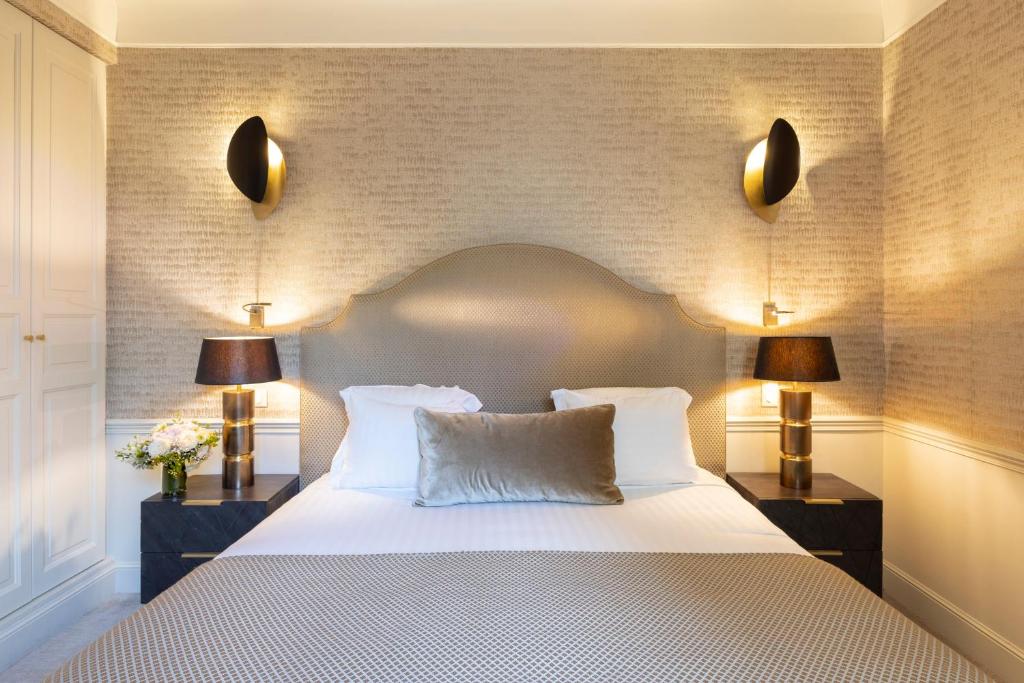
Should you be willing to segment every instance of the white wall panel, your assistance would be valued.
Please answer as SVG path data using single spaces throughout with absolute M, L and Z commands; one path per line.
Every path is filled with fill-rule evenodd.
M 884 436 L 884 548 L 887 595 L 941 637 L 1006 681 L 1024 680 L 1024 583 L 1021 579 L 1024 560 L 1024 456 L 1017 466 L 988 459 L 982 452 L 964 455 L 962 446 L 933 437 L 909 436 L 890 429 Z
M 32 236 L 32 330 L 35 337 L 32 356 L 33 516 L 35 535 L 33 548 L 34 594 L 48 590 L 105 557 L 105 472 L 104 429 L 105 403 L 105 72 L 101 62 L 37 23 L 33 32 Z
M 30 222 L 32 23 L 27 16 L 4 3 L 0 3 L 0 617 L 31 598 L 31 475 L 29 419 L 31 345 L 24 338 L 30 331 Z

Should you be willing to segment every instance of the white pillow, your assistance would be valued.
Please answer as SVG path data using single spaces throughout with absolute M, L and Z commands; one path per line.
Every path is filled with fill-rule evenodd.
M 413 415 L 415 408 L 420 406 L 443 412 L 476 412 L 482 405 L 476 396 L 458 388 L 417 386 L 413 387 L 380 386 L 376 387 L 350 387 L 340 392 L 345 404 L 350 424 L 331 464 L 330 483 L 335 488 L 416 488 L 419 464 L 419 450 L 416 426 Z
M 699 472 L 692 447 L 686 412 L 693 398 L 685 391 L 676 387 L 659 388 L 600 388 L 576 390 L 558 389 L 550 392 L 557 411 L 610 403 L 617 407 L 613 424 L 616 471 L 616 484 L 621 486 L 684 483 L 696 481 Z
M 432 387 L 422 384 L 411 386 L 391 385 L 351 386 L 339 392 L 343 400 L 347 403 L 350 397 L 358 395 L 380 401 L 401 405 L 408 405 L 428 407 L 459 403 L 469 412 L 476 412 L 483 406 L 475 395 L 457 386 L 449 387 Z

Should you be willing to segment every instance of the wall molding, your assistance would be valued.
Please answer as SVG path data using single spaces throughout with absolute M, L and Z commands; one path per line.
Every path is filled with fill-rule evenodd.
M 107 64 L 112 65 L 117 63 L 117 46 L 49 0 L 6 0 L 9 4 Z
M 985 661 L 991 669 L 991 673 L 1004 680 L 1024 680 L 1024 650 L 889 561 L 884 559 L 883 564 L 885 592 L 885 599 L 904 612 L 926 625 L 928 629 L 947 643 L 955 643 L 957 649 L 976 662 Z
M 813 427 L 816 432 L 840 433 L 863 432 L 879 432 L 883 430 L 884 422 L 882 417 L 864 416 L 826 416 L 813 417 Z M 779 429 L 779 418 L 775 416 L 735 416 L 729 415 L 727 419 L 726 431 L 730 433 L 773 432 L 777 433 Z
M 946 432 L 889 417 L 873 416 L 830 416 L 826 415 L 813 418 L 814 431 L 821 433 L 848 433 L 883 432 L 899 436 L 1020 473 L 1024 473 L 1024 453 L 989 445 Z M 772 433 L 778 431 L 779 419 L 773 416 L 741 416 L 731 415 L 727 417 L 726 433 Z M 106 423 L 106 435 L 131 435 L 147 433 L 163 420 L 150 418 L 129 418 L 125 419 L 109 419 Z M 300 421 L 296 418 L 262 418 L 256 420 L 256 434 L 299 435 Z M 223 423 L 222 418 L 196 418 L 201 422 L 218 429 Z
M 817 431 L 838 433 L 851 432 L 874 432 L 883 430 L 883 419 L 879 417 L 843 416 L 823 416 L 814 418 L 814 426 Z M 779 418 L 771 416 L 728 416 L 727 420 L 726 431 L 730 433 L 763 432 L 778 432 Z M 106 435 L 133 435 L 147 433 L 164 420 L 152 418 L 122 418 L 106 420 Z M 300 422 L 298 418 L 259 418 L 255 420 L 256 434 L 299 434 Z M 194 418 L 200 423 L 219 428 L 223 423 L 222 418 Z
M 993 446 L 943 431 L 888 417 L 884 419 L 885 432 L 983 462 L 1024 474 L 1024 453 Z
M 6 670 L 29 651 L 64 627 L 78 619 L 87 612 L 99 606 L 114 593 L 116 565 L 113 560 L 106 558 L 32 600 L 0 620 L 0 671 Z
M 147 433 L 166 419 L 140 418 L 129 418 L 125 419 L 107 419 L 105 433 L 109 435 L 138 435 Z M 255 430 L 257 434 L 299 434 L 299 420 L 295 418 L 263 418 L 255 420 Z M 223 424 L 223 418 L 195 418 L 197 422 L 219 429 Z

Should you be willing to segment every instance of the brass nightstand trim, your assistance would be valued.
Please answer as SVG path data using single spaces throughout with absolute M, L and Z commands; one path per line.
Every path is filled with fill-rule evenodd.
M 187 552 L 179 554 L 182 559 L 191 559 L 212 558 L 216 557 L 220 553 L 212 552 Z
M 181 506 L 218 506 L 220 505 L 225 501 L 217 499 L 187 499 L 181 502 Z
M 804 498 L 803 500 L 805 504 L 812 505 L 843 505 L 845 500 L 833 498 Z
M 807 552 L 810 552 L 813 556 L 820 557 L 842 557 L 845 553 L 841 550 L 811 550 Z

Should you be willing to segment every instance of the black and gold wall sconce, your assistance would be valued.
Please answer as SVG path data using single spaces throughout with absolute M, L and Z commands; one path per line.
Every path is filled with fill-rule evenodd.
M 800 173 L 800 145 L 795 131 L 787 121 L 781 118 L 775 120 L 767 138 L 758 143 L 747 157 L 743 182 L 744 192 L 749 205 L 760 218 L 769 223 L 774 223 L 778 219 L 781 201 L 790 193 L 797 183 Z
M 259 220 L 269 216 L 281 200 L 286 180 L 286 166 L 282 152 L 276 143 L 268 137 L 266 125 L 261 117 L 255 115 L 242 123 L 234 133 L 229 144 L 227 156 L 227 170 L 235 186 L 251 201 L 254 214 Z

